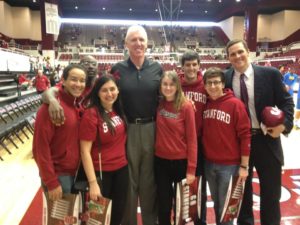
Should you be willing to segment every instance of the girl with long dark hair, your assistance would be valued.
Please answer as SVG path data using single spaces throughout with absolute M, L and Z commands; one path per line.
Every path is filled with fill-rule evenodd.
M 88 105 L 83 116 L 80 126 L 80 133 L 79 135 L 82 161 L 89 184 L 89 191 L 90 199 L 95 200 L 99 197 L 103 196 L 112 199 L 112 208 L 111 225 L 120 225 L 125 207 L 128 182 L 128 164 L 125 153 L 126 135 L 126 124 L 124 115 L 121 107 L 118 88 L 114 77 L 110 75 L 105 75 L 98 79 L 95 83 L 90 93 L 86 98 Z M 97 174 L 102 173 L 101 186 L 97 181 Z M 101 154 L 99 157 L 99 150 Z

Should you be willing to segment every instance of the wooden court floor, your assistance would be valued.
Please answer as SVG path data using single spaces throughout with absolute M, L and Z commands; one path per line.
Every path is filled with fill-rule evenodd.
M 3 149 L 0 150 L 0 154 L 5 161 L 0 161 L 0 225 L 18 225 L 22 219 L 32 201 L 40 187 L 40 181 L 37 167 L 32 157 L 31 149 L 32 139 L 32 135 L 29 134 L 31 139 L 27 140 L 24 136 L 20 137 L 26 142 L 23 144 L 16 140 L 19 149 L 14 148 L 10 143 L 8 147 L 12 150 L 12 154 L 10 155 Z M 285 164 L 283 174 L 281 206 L 282 216 L 281 225 L 300 225 L 300 166 L 299 159 L 300 153 L 299 149 L 300 143 L 300 130 L 293 130 L 287 139 L 283 135 L 282 140 L 284 148 L 285 160 Z M 259 192 L 258 181 L 255 176 L 253 180 L 254 190 L 254 205 L 253 207 L 257 225 L 260 224 L 259 219 Z M 209 201 L 207 202 L 208 208 L 207 220 L 210 225 L 214 224 L 213 218 L 214 218 L 212 206 L 213 206 L 213 202 Z M 42 225 L 35 222 L 34 223 L 25 225 Z

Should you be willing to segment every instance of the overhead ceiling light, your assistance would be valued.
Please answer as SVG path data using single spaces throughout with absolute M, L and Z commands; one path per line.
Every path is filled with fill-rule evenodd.
M 219 3 L 223 2 L 221 1 L 223 0 L 219 0 Z
M 75 6 L 75 10 L 78 10 L 78 6 Z
M 103 6 L 102 10 L 106 10 L 105 6 L 104 8 Z
M 132 8 L 129 8 L 129 11 L 132 11 Z
M 158 12 L 158 9 L 155 9 L 155 12 Z
M 68 18 L 60 18 L 61 23 L 74 24 L 93 24 L 97 25 L 101 24 L 106 25 L 136 25 L 136 24 L 152 26 L 177 26 L 175 25 L 187 27 L 193 26 L 198 27 L 209 27 L 216 26 L 220 27 L 220 23 L 211 22 L 181 21 L 148 21 L 128 20 L 113 20 L 93 19 L 88 19 Z
M 240 2 L 242 0 L 236 0 L 236 2 Z
M 36 3 L 36 0 L 33 0 L 33 3 Z
M 180 10 L 180 13 L 183 13 L 183 10 Z
M 205 11 L 204 11 L 206 15 L 208 12 L 206 9 Z

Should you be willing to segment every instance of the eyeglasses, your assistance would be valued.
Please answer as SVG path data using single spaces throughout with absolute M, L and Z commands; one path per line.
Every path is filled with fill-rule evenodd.
M 87 66 L 92 65 L 93 66 L 97 66 L 98 63 L 95 61 L 84 61 L 80 63 L 82 64 L 81 65 Z
M 215 86 L 217 86 L 221 84 L 223 82 L 221 81 L 208 81 L 204 84 L 207 86 L 211 86 L 210 87 L 214 85 Z

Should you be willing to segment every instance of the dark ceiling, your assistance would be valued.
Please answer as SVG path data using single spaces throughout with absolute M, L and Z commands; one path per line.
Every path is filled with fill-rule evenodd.
M 160 14 L 164 20 L 170 20 L 170 12 L 173 11 L 172 20 L 187 21 L 207 21 L 218 22 L 234 15 L 243 16 L 247 6 L 257 6 L 258 12 L 260 14 L 272 14 L 285 9 L 294 10 L 300 10 L 300 0 L 240 0 L 240 2 L 236 2 L 236 0 L 48 0 L 47 2 L 53 3 L 58 2 L 60 14 L 61 17 L 68 18 L 87 18 L 110 19 L 127 19 L 160 20 Z M 10 6 L 24 6 L 29 7 L 34 10 L 39 10 L 41 0 L 13 0 L 5 0 Z

